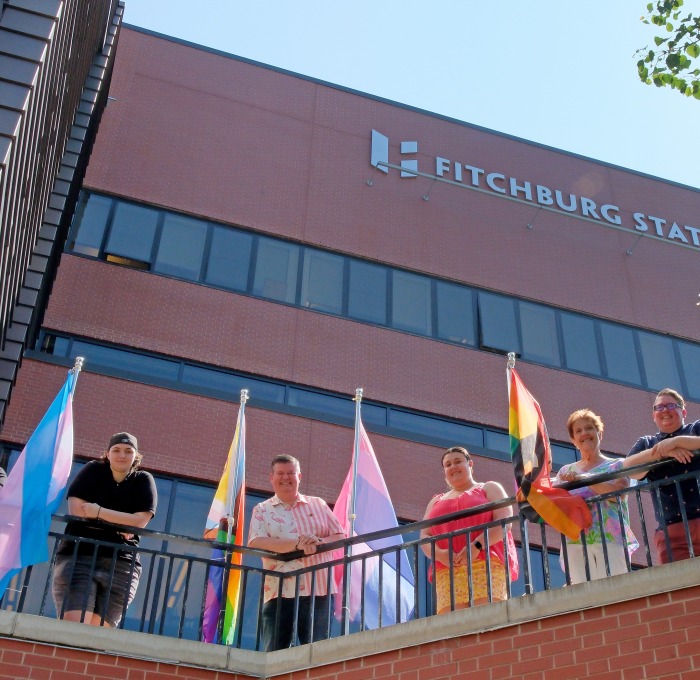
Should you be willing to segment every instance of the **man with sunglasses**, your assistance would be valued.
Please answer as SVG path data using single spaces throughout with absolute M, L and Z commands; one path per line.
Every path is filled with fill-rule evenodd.
M 681 503 L 685 510 L 694 555 L 700 557 L 700 420 L 684 425 L 686 413 L 684 398 L 672 388 L 664 388 L 658 393 L 654 403 L 652 416 L 659 430 L 655 435 L 641 437 L 629 452 L 628 457 L 639 454 L 651 454 L 654 459 L 676 458 L 671 462 L 666 463 L 636 477 L 645 477 L 649 483 L 666 479 L 694 471 L 698 476 L 679 482 L 681 494 L 679 498 L 674 481 L 658 486 L 658 495 L 653 491 L 655 512 L 658 524 L 654 537 L 658 558 L 662 564 L 690 558 L 690 553 L 681 508 Z M 643 456 L 639 455 L 641 463 Z

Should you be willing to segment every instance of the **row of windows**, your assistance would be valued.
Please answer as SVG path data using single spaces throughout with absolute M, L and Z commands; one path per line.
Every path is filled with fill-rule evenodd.
M 151 207 L 93 193 L 83 193 L 68 244 L 69 251 L 241 293 L 484 350 L 503 352 L 515 351 L 524 360 L 654 391 L 670 385 L 693 400 L 700 400 L 700 345 L 693 343 L 514 298 L 277 239 Z
M 309 387 L 295 385 L 175 359 L 43 331 L 40 337 L 41 358 L 47 355 L 67 359 L 66 364 L 72 364 L 77 356 L 86 357 L 85 369 L 94 372 L 102 372 L 119 377 L 133 378 L 141 382 L 237 402 L 242 388 L 250 391 L 251 405 L 294 414 L 353 427 L 355 415 L 355 405 L 350 395 L 333 394 Z M 508 433 L 452 419 L 443 418 L 364 400 L 362 404 L 362 420 L 368 430 L 408 440 L 440 446 L 464 445 L 487 457 L 510 460 L 510 445 Z M 552 443 L 552 454 L 555 467 L 575 461 L 577 454 L 573 447 Z

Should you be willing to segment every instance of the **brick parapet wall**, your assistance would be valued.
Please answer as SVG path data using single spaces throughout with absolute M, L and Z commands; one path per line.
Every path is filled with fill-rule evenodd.
M 700 573 L 697 559 L 482 607 L 268 654 L 210 646 L 194 642 L 160 638 L 128 631 L 108 631 L 37 617 L 0 612 L 0 680 L 35 677 L 44 680 L 92 679 L 157 680 L 168 678 L 215 680 L 253 677 L 295 680 L 364 680 L 384 678 L 403 680 L 435 680 L 458 677 L 467 680 L 599 678 L 599 680 L 700 679 Z M 74 645 L 79 633 L 82 649 Z

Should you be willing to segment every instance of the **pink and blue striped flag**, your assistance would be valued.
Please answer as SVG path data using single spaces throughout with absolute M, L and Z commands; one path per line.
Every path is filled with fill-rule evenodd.
M 343 584 L 343 565 L 336 566 L 334 574 L 338 593 L 335 597 L 335 612 L 337 619 L 341 618 L 344 598 L 349 611 L 350 620 L 358 620 L 364 589 L 364 628 L 371 629 L 407 621 L 412 617 L 414 608 L 414 576 L 405 549 L 385 553 L 380 561 L 378 555 L 364 561 L 365 580 L 362 580 L 363 564 L 362 560 L 353 561 L 350 567 L 350 587 L 344 595 Z M 390 497 L 370 441 L 359 417 L 356 417 L 356 428 L 359 427 L 357 452 L 353 455 L 353 461 L 333 510 L 347 536 L 350 537 L 350 516 L 352 509 L 353 472 L 357 468 L 354 505 L 356 514 L 352 536 L 360 535 L 399 526 Z M 351 554 L 356 555 L 393 546 L 399 546 L 404 543 L 399 535 L 354 545 Z M 382 594 L 381 623 L 379 596 L 380 577 Z M 397 610 L 397 584 L 400 595 Z
M 243 546 L 245 495 L 245 416 L 244 412 L 247 390 L 243 390 L 235 433 L 230 448 L 227 461 L 206 522 L 204 536 L 219 543 L 232 543 Z M 202 641 L 210 643 L 233 644 L 240 603 L 241 570 L 232 568 L 227 572 L 223 567 L 213 563 L 209 571 L 206 594 L 202 633 Z M 241 565 L 242 553 L 214 548 L 211 559 L 223 565 L 229 552 L 231 565 Z
M 73 453 L 73 427 L 72 404 L 74 387 L 79 369 L 71 369 L 65 383 L 26 444 L 0 492 L 0 598 L 2 598 L 13 577 L 26 567 L 49 560 L 48 537 L 52 515 L 57 509 L 63 497 L 72 465 Z

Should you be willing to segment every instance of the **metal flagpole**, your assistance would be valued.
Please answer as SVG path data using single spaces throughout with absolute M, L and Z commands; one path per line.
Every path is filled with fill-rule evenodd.
M 71 388 L 71 396 L 73 396 L 76 388 L 78 376 L 83 366 L 84 362 L 84 357 L 76 357 L 74 365 L 70 372 L 74 374 L 74 376 Z
M 355 415 L 354 450 L 353 456 L 352 475 L 352 479 L 350 501 L 348 508 L 349 532 L 348 538 L 354 537 L 354 525 L 356 517 L 356 492 L 357 472 L 359 460 L 360 435 L 361 409 L 361 404 L 363 393 L 363 388 L 357 388 L 354 399 L 356 404 Z M 348 560 L 345 572 L 344 591 L 345 609 L 344 628 L 344 635 L 349 634 L 350 617 L 351 609 L 351 579 L 352 563 Z M 349 547 L 348 552 L 350 557 L 352 554 L 352 547 Z
M 227 521 L 227 543 L 231 542 L 233 532 L 234 516 L 234 502 L 235 504 L 234 492 L 237 487 L 238 462 L 240 459 L 243 434 L 244 412 L 249 393 L 248 389 L 242 389 L 240 393 L 240 405 L 237 423 L 237 438 L 235 455 L 229 462 L 230 467 L 229 472 L 229 481 L 226 504 L 225 508 Z

